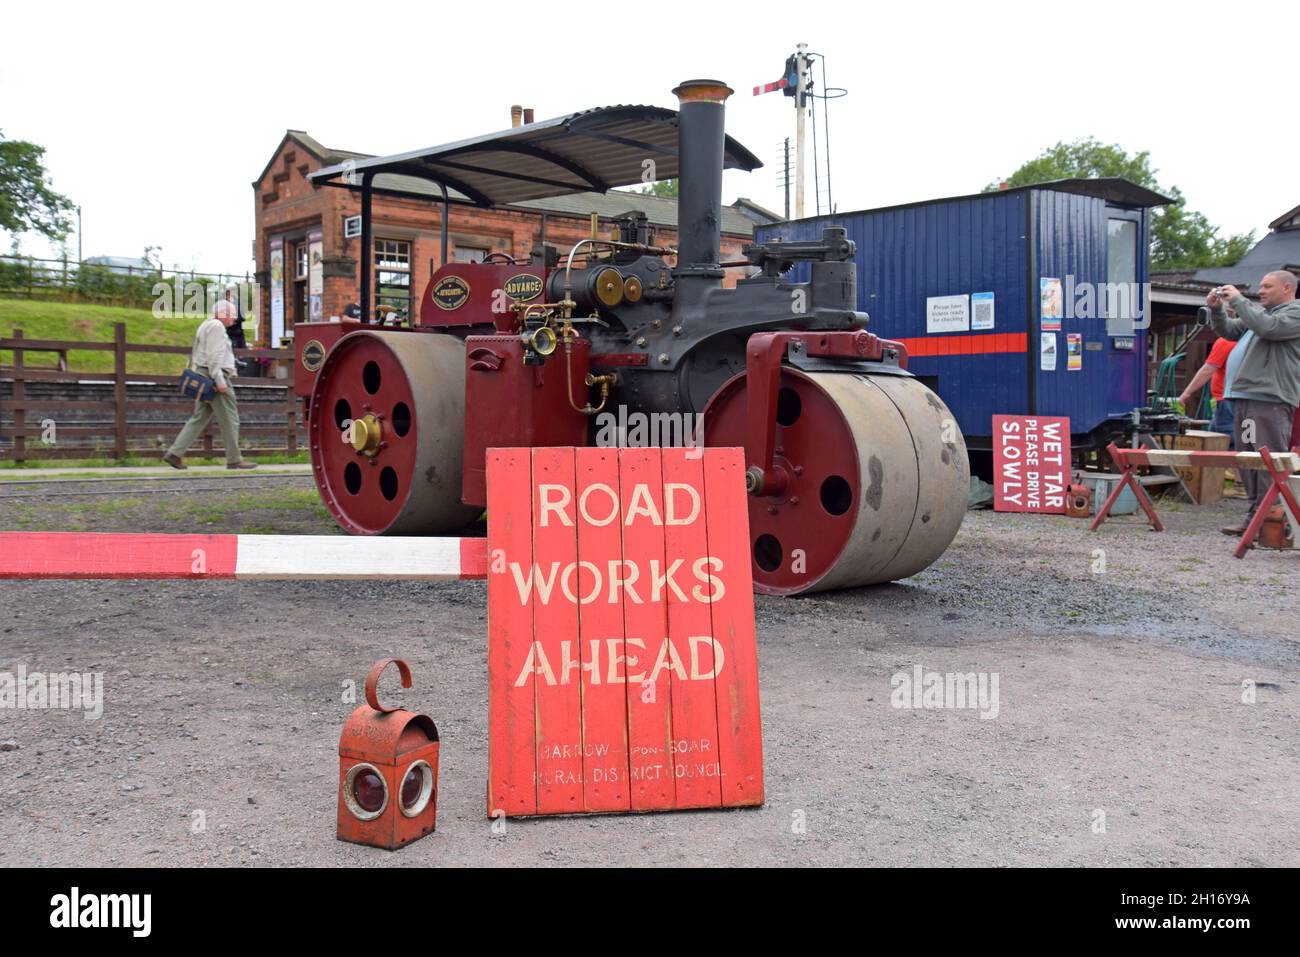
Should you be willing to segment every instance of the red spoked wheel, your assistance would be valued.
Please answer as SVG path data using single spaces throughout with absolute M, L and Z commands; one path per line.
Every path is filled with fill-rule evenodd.
M 463 443 L 465 362 L 463 341 L 441 334 L 364 330 L 342 337 L 322 364 L 311 398 L 309 429 L 313 475 L 325 505 L 342 529 L 354 534 L 436 535 L 459 531 L 481 511 L 464 505 L 460 501 Z
M 749 495 L 751 557 L 755 587 L 761 593 L 786 595 L 892 581 L 912 575 L 931 564 L 951 543 L 966 512 L 970 471 L 964 441 L 950 411 L 932 391 L 910 376 L 803 371 L 784 365 L 778 392 L 775 466 L 784 470 L 789 481 L 778 495 Z M 705 409 L 705 440 L 709 446 L 745 446 L 748 435 L 746 376 L 741 373 L 718 390 Z

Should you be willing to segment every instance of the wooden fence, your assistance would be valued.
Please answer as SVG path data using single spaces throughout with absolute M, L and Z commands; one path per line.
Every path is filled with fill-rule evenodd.
M 0 379 L 12 379 L 13 397 L 0 400 L 0 412 L 12 413 L 12 425 L 0 425 L 0 438 L 13 438 L 13 460 L 102 457 L 107 451 L 83 448 L 47 448 L 39 441 L 45 431 L 41 421 L 49 412 L 112 412 L 112 422 L 78 425 L 56 425 L 56 437 L 112 438 L 112 458 L 161 457 L 166 450 L 130 448 L 129 437 L 157 436 L 160 431 L 176 430 L 194 409 L 194 401 L 176 393 L 175 399 L 128 400 L 128 384 L 175 386 L 179 391 L 179 375 L 164 375 L 127 373 L 127 356 L 132 353 L 172 354 L 188 357 L 191 347 L 127 343 L 125 323 L 115 323 L 113 342 L 27 339 L 21 329 L 15 328 L 11 338 L 0 338 L 0 350 L 13 350 L 14 360 L 12 366 L 0 366 Z M 282 438 L 283 446 L 244 448 L 245 455 L 296 454 L 299 450 L 299 422 L 297 398 L 293 391 L 293 349 L 235 349 L 236 357 L 267 359 L 284 362 L 291 377 L 267 380 L 244 378 L 236 381 L 237 388 L 264 381 L 286 390 L 284 403 L 240 403 L 246 411 L 250 406 L 285 417 L 283 425 L 240 425 L 240 435 Z M 82 385 L 112 383 L 112 401 L 87 401 L 29 397 L 26 383 L 39 381 Z M 112 372 L 82 373 L 67 370 L 67 353 L 71 350 L 112 351 L 115 365 Z M 128 423 L 129 412 L 177 412 L 175 423 Z M 203 433 L 201 448 L 190 449 L 188 456 L 214 457 L 213 436 L 218 431 L 215 419 Z M 26 353 L 55 353 L 57 365 L 38 368 L 28 363 Z

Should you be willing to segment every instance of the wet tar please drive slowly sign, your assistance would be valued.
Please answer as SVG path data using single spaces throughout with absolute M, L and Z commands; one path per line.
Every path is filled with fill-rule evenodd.
M 488 450 L 489 760 L 488 815 L 513 816 L 757 805 L 763 804 L 762 751 L 753 598 L 743 457 L 740 449 L 537 448 Z
M 1069 417 L 993 415 L 995 512 L 1018 512 L 1064 513 L 1071 470 L 1071 439 Z

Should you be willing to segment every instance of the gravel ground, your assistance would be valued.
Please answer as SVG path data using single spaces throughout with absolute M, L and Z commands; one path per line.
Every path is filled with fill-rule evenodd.
M 1205 508 L 1163 504 L 1167 532 L 1154 536 L 1131 518 L 1113 520 L 1094 536 L 1077 520 L 971 513 L 951 550 L 934 567 L 902 584 L 803 598 L 757 601 L 768 804 L 751 810 L 513 821 L 495 830 L 484 817 L 486 742 L 485 589 L 481 583 L 0 582 L 0 670 L 103 672 L 104 716 L 92 721 L 73 711 L 0 711 L 0 865 L 229 865 L 806 864 L 945 865 L 1299 865 L 1296 795 L 1300 780 L 1299 552 L 1254 551 L 1238 562 L 1217 529 L 1243 511 L 1240 501 Z M 442 736 L 438 833 L 394 855 L 334 840 L 338 733 L 353 705 L 342 701 L 343 681 L 360 682 L 374 659 L 399 655 L 412 663 L 416 687 L 403 693 L 388 674 L 384 699 L 432 714 Z M 968 710 L 892 707 L 891 676 L 916 668 L 999 676 L 996 718 Z M 327 531 L 318 515 L 273 514 L 279 490 L 230 492 L 224 529 Z M 17 516 L 10 501 L 0 501 L 0 528 L 63 527 L 75 504 L 50 500 Z M 134 530 L 192 530 L 141 508 L 126 526 Z M 123 510 L 81 511 L 83 528 L 121 529 Z

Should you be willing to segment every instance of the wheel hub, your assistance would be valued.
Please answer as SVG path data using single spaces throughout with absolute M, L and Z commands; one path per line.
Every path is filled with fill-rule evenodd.
M 352 424 L 351 444 L 357 453 L 373 458 L 383 446 L 382 435 L 381 417 L 373 413 L 368 413 L 361 418 L 356 420 Z

